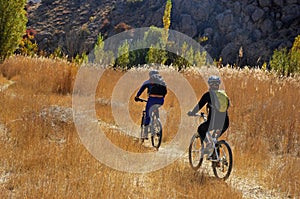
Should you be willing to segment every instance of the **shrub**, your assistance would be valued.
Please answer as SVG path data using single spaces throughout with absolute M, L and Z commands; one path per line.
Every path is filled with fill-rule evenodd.
M 270 66 L 272 70 L 276 71 L 279 75 L 286 76 L 290 76 L 300 72 L 300 35 L 298 35 L 295 39 L 295 40 L 292 47 L 289 51 L 285 48 L 278 50 L 277 48 L 274 52 L 270 61 Z
M 0 3 L 0 11 L 1 9 L 0 16 L 1 21 L 0 30 L 0 63 L 4 61 L 9 56 L 14 53 L 18 46 L 26 29 L 26 25 L 27 21 L 25 7 L 26 0 L 1 0 Z
M 127 39 L 118 49 L 118 57 L 116 61 L 116 65 L 124 69 L 128 66 L 130 62 L 129 55 L 129 45 Z
M 37 32 L 31 29 L 27 29 L 25 34 L 19 45 L 19 47 L 16 52 L 22 55 L 32 56 L 38 53 L 38 46 L 34 38 L 36 33 Z

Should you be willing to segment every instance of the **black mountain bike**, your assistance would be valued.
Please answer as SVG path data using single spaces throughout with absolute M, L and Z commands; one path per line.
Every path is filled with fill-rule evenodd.
M 189 150 L 189 161 L 190 165 L 194 170 L 198 170 L 202 164 L 203 160 L 206 160 L 212 162 L 212 167 L 215 177 L 225 180 L 229 177 L 232 170 L 233 162 L 233 157 L 231 148 L 229 144 L 224 140 L 217 141 L 220 134 L 220 130 L 213 130 L 206 133 L 206 137 L 205 141 L 202 141 L 198 133 L 194 134 L 190 141 Z M 199 114 L 194 115 L 196 116 L 200 116 L 206 121 L 207 119 L 204 113 Z M 206 159 L 204 158 L 206 155 Z
M 150 119 L 150 123 L 149 125 L 150 129 L 145 127 L 144 122 L 146 118 L 146 111 L 144 110 L 142 114 L 141 125 L 141 140 L 143 143 L 144 139 L 147 139 L 148 139 L 149 131 L 150 131 L 151 136 L 151 140 L 152 146 L 156 148 L 157 149 L 160 147 L 162 139 L 162 125 L 159 116 L 159 109 L 160 105 L 154 105 L 152 108 Z M 143 102 L 147 102 L 147 100 L 138 98 L 140 99 L 137 101 Z M 144 137 L 145 134 L 148 136 L 145 138 Z

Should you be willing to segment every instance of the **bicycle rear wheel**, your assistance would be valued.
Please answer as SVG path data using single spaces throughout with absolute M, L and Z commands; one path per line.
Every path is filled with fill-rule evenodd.
M 157 118 L 155 119 L 154 119 L 152 124 L 151 131 L 151 138 L 152 146 L 158 149 L 160 147 L 162 139 L 162 125 L 159 119 Z
M 220 142 L 219 140 L 216 147 L 219 154 L 219 161 L 217 162 L 213 162 L 212 166 L 215 177 L 225 180 L 229 177 L 232 170 L 233 162 L 233 158 L 232 151 L 229 144 L 224 140 L 221 140 Z
M 203 159 L 203 154 L 201 154 L 203 150 L 204 147 L 203 142 L 200 137 L 198 133 L 196 133 L 191 139 L 189 147 L 189 161 L 190 165 L 194 170 L 198 170 L 200 167 L 202 163 Z

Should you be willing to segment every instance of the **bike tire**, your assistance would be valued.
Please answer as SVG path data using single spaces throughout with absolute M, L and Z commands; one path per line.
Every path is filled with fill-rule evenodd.
M 145 128 L 144 122 L 145 118 L 145 112 L 144 110 L 142 115 L 141 122 L 141 127 L 140 136 L 140 140 L 144 141 L 143 140 Z
M 217 162 L 213 162 L 212 165 L 213 171 L 215 176 L 220 179 L 225 180 L 230 176 L 232 170 L 233 164 L 233 156 L 231 148 L 229 144 L 224 140 L 220 140 L 217 144 L 217 152 L 218 150 L 220 160 Z
M 204 144 L 203 146 L 203 142 L 200 137 L 198 133 L 196 133 L 191 139 L 189 147 L 189 162 L 191 167 L 196 171 L 199 169 L 203 161 L 203 155 L 201 154 L 203 150 Z
M 151 129 L 151 140 L 152 146 L 158 149 L 160 147 L 162 139 L 162 125 L 159 119 L 155 119 L 153 122 Z

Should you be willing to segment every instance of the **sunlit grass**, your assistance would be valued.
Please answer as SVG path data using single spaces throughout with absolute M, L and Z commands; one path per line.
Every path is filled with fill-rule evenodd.
M 163 169 L 149 173 L 143 174 L 124 173 L 112 169 L 98 162 L 86 149 L 82 144 L 72 120 L 72 116 L 68 116 L 70 120 L 64 121 L 48 116 L 42 118 L 41 113 L 54 105 L 60 107 L 61 113 L 65 113 L 66 109 L 72 107 L 72 90 L 77 71 L 77 66 L 62 61 L 39 58 L 13 57 L 0 66 L 0 84 L 6 83 L 8 79 L 16 82 L 0 94 L 0 125 L 6 129 L 0 131 L 1 153 L 0 173 L 1 177 L 0 194 L 2 198 L 12 197 L 45 198 L 180 198 L 241 198 L 242 194 L 234 190 L 224 182 L 220 182 L 204 173 L 194 172 L 189 166 L 187 160 L 181 159 Z M 271 188 L 275 188 L 292 196 L 297 197 L 300 191 L 300 175 L 296 168 L 300 167 L 298 146 L 300 139 L 300 91 L 299 78 L 292 78 L 280 79 L 272 74 L 256 70 L 237 70 L 225 68 L 219 70 L 227 92 L 231 100 L 231 106 L 229 110 L 230 122 L 230 127 L 223 137 L 230 143 L 234 150 L 234 172 L 238 175 L 250 178 L 254 175 L 262 183 Z M 110 102 L 114 86 L 123 75 L 125 71 L 107 70 L 98 86 L 96 96 L 96 112 L 98 119 L 111 125 L 115 125 Z M 170 91 L 166 98 L 163 108 L 166 112 L 163 144 L 171 141 L 178 129 L 178 118 L 180 118 L 179 103 L 175 94 Z M 130 136 L 108 128 L 106 132 L 107 137 L 116 145 L 128 151 L 143 153 L 151 149 L 140 145 Z M 190 70 L 182 73 L 187 79 L 194 89 L 198 98 L 208 89 L 198 72 Z M 132 119 L 138 126 L 144 105 L 136 103 L 131 95 L 129 108 Z M 191 108 L 196 104 L 191 104 Z

